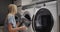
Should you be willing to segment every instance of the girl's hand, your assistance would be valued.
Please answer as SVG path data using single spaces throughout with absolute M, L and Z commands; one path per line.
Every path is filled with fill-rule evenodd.
M 27 30 L 27 27 L 26 26 L 22 26 L 18 28 L 20 28 L 20 30 Z

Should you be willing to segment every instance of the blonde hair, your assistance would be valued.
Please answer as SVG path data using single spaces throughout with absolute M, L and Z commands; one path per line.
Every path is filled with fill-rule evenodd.
M 17 6 L 14 4 L 9 4 L 8 7 L 9 13 L 12 13 L 17 12 Z

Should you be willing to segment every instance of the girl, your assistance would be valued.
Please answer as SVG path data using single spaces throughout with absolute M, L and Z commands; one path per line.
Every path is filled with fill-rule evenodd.
M 9 6 L 8 4 L 8 8 L 9 12 L 6 19 L 8 21 L 5 21 L 5 28 L 4 32 L 17 32 L 19 30 L 26 30 L 26 27 L 24 26 L 18 27 L 16 24 L 15 15 L 17 12 L 17 6 L 13 4 L 10 4 Z

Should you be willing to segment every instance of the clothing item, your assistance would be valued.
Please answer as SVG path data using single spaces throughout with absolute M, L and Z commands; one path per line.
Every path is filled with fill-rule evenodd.
M 8 23 L 12 24 L 14 29 L 16 26 L 15 16 L 11 14 L 9 15 L 8 16 Z
M 4 24 L 4 32 L 8 32 L 8 28 L 7 27 L 8 23 L 12 24 L 13 28 L 17 27 L 16 26 L 15 16 L 11 14 L 8 14 L 7 18 Z

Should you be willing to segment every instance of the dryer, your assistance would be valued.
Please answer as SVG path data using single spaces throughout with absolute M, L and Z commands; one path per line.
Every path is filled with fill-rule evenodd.
M 34 32 L 58 32 L 58 25 L 57 14 L 57 10 L 56 5 L 57 1 L 51 1 L 53 2 L 49 2 L 36 5 L 34 15 L 32 19 L 33 19 L 32 24 L 32 28 Z M 43 6 L 43 4 L 44 4 L 44 5 Z M 38 8 L 37 9 L 37 7 L 38 7 Z M 39 9 L 39 7 L 40 7 L 40 8 Z

